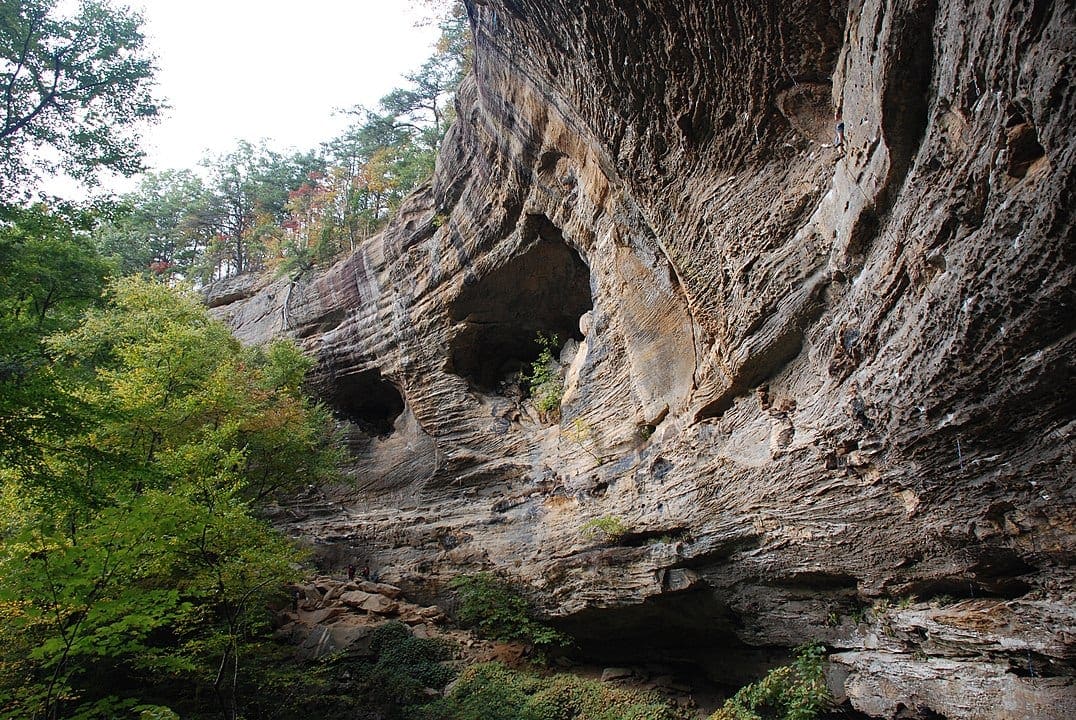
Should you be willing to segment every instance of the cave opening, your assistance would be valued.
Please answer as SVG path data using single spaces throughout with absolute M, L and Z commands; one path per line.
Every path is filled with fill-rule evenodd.
M 573 615 L 551 621 L 555 628 L 572 638 L 574 660 L 598 666 L 661 667 L 705 695 L 715 689 L 723 697 L 764 675 L 769 669 L 789 661 L 792 653 L 790 647 L 750 647 L 737 637 L 736 630 L 743 621 L 709 589 L 653 596 L 638 604 L 613 607 L 589 607 Z
M 497 392 L 500 385 L 538 358 L 541 349 L 538 334 L 558 336 L 557 352 L 571 339 L 582 340 L 579 318 L 593 308 L 589 269 L 578 253 L 566 243 L 560 230 L 545 215 L 527 215 L 522 229 L 525 251 L 476 281 L 467 285 L 451 305 L 450 316 L 456 327 L 450 342 L 447 370 L 466 379 L 479 390 Z
M 338 417 L 355 425 L 364 433 L 375 436 L 387 436 L 393 432 L 396 420 L 404 410 L 404 400 L 398 389 L 390 382 L 384 378 L 379 370 L 372 369 L 337 377 L 331 396 L 327 398 L 327 403 Z

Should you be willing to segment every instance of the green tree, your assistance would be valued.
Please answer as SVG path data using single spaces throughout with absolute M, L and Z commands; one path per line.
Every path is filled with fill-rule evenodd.
M 465 6 L 459 0 L 448 3 L 431 3 L 440 17 L 437 23 L 440 33 L 434 52 L 417 70 L 405 75 L 410 86 L 395 89 L 381 99 L 381 108 L 394 118 L 397 126 L 408 129 L 413 141 L 435 153 L 453 119 L 452 104 L 456 92 L 470 64 L 473 54 L 473 45 Z
M 397 119 L 398 124 L 408 127 L 420 132 L 427 127 L 433 130 L 433 138 L 439 138 L 443 135 L 446 99 L 454 88 L 455 70 L 449 60 L 439 55 L 435 55 L 425 62 L 418 71 L 405 75 L 406 79 L 412 84 L 412 88 L 397 88 L 381 99 L 381 106 Z
M 123 274 L 151 271 L 161 274 L 166 272 L 189 276 L 197 259 L 209 245 L 217 232 L 211 210 L 211 196 L 202 179 L 190 170 L 169 170 L 145 175 L 138 190 L 119 199 L 121 211 L 114 221 L 103 226 L 95 233 L 96 243 L 101 253 L 116 260 L 119 271 Z
M 282 224 L 283 233 L 279 240 L 275 261 L 280 272 L 289 274 L 296 280 L 317 264 L 333 260 L 342 248 L 341 243 L 346 231 L 336 212 L 337 195 L 344 190 L 337 182 L 339 174 L 311 173 L 310 180 L 291 192 L 285 209 L 289 216 Z
M 217 228 L 217 244 L 209 249 L 212 255 L 209 259 L 214 263 L 216 275 L 221 277 L 245 272 L 260 263 L 261 253 L 252 238 L 255 221 L 256 198 L 259 172 L 264 148 L 258 148 L 242 140 L 234 151 L 204 163 L 211 172 L 213 199 L 210 212 L 215 219 Z
M 11 0 L 0 5 L 0 147 L 0 199 L 13 197 L 21 186 L 42 171 L 62 170 L 91 183 L 102 168 L 129 175 L 139 170 L 141 158 L 137 133 L 142 123 L 157 116 L 161 106 L 153 96 L 154 62 L 145 48 L 140 28 L 141 18 L 127 9 L 116 9 L 104 0 L 83 0 L 74 15 L 61 17 L 56 0 Z
M 438 149 L 446 131 L 454 118 L 452 107 L 454 95 L 470 63 L 472 45 L 466 10 L 461 2 L 437 2 L 425 3 L 436 15 L 441 34 L 434 52 L 420 68 L 407 76 L 408 86 L 395 89 L 382 98 L 378 110 L 356 107 L 349 112 L 357 119 L 344 133 L 322 146 L 330 166 L 328 173 L 333 179 L 333 202 L 327 206 L 333 213 L 332 233 L 345 237 L 337 243 L 340 247 L 354 247 L 357 242 L 382 226 L 407 195 L 432 174 Z
M 41 471 L 45 447 L 69 431 L 74 419 L 66 397 L 54 387 L 55 376 L 41 343 L 46 335 L 75 327 L 81 314 L 98 301 L 110 268 L 95 252 L 87 230 L 93 223 L 92 213 L 70 209 L 53 211 L 40 204 L 24 208 L 0 205 L 0 466 L 16 466 L 29 475 Z
M 305 482 L 314 482 L 332 472 L 327 414 L 304 401 L 297 389 L 308 363 L 294 346 L 279 343 L 262 350 L 244 350 L 220 324 L 210 320 L 198 297 L 136 276 L 115 282 L 108 307 L 90 312 L 81 326 L 47 341 L 58 380 L 52 386 L 72 420 L 53 433 L 33 432 L 27 440 L 38 446 L 39 462 L 33 473 L 20 463 L 0 462 L 0 667 L 0 717 L 112 717 L 154 697 L 188 694 L 214 698 L 219 712 L 229 719 L 239 717 L 243 700 L 236 691 L 246 670 L 246 645 L 265 633 L 267 603 L 295 573 L 296 551 L 253 512 L 260 501 Z
M 412 187 L 400 181 L 393 158 L 395 148 L 400 148 L 410 143 L 410 136 L 405 129 L 397 125 L 395 117 L 356 107 L 351 113 L 358 119 L 339 136 L 323 146 L 333 167 L 339 170 L 334 174 L 337 190 L 336 216 L 339 221 L 338 225 L 346 234 L 352 247 L 384 224 L 390 211 Z
M 68 208 L 56 212 L 41 204 L 23 208 L 0 205 L 0 307 L 0 337 L 4 348 L 36 343 L 34 339 L 72 323 L 84 309 L 98 298 L 109 266 L 96 254 L 88 230 L 93 224 L 92 213 Z
M 320 172 L 324 164 L 313 153 L 284 155 L 269 149 L 265 144 L 255 145 L 242 140 L 233 151 L 215 158 L 207 158 L 203 163 L 211 173 L 210 189 L 212 199 L 206 214 L 216 226 L 216 239 L 207 249 L 200 272 L 200 279 L 208 280 L 261 269 L 268 250 L 279 243 L 281 225 L 288 216 L 287 205 L 290 194 L 307 181 L 311 173 Z

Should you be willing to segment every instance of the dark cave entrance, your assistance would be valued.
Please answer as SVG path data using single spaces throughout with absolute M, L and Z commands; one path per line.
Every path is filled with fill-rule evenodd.
M 463 289 L 450 308 L 450 317 L 457 327 L 450 341 L 448 371 L 466 379 L 481 390 L 496 391 L 499 384 L 537 359 L 540 349 L 536 341 L 538 334 L 557 335 L 561 346 L 570 339 L 582 340 L 579 328 L 580 316 L 592 309 L 589 269 L 577 252 L 565 243 L 562 233 L 544 215 L 530 215 L 524 221 L 523 232 L 527 250 Z
M 791 649 L 783 647 L 753 647 L 745 644 L 736 636 L 736 629 L 742 625 L 742 619 L 719 599 L 712 590 L 704 589 L 651 597 L 639 604 L 614 607 L 589 607 L 574 615 L 552 621 L 553 626 L 573 639 L 573 661 L 596 667 L 632 667 L 654 669 L 657 674 L 668 674 L 692 687 L 695 698 L 723 699 L 741 687 L 760 678 L 771 668 L 791 661 Z
M 393 432 L 396 420 L 404 409 L 404 400 L 398 389 L 383 377 L 377 368 L 337 377 L 332 396 L 327 399 L 327 403 L 338 417 L 355 425 L 364 433 L 375 436 L 387 436 Z

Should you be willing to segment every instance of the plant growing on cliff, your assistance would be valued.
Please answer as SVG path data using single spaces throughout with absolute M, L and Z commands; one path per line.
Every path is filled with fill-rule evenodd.
M 535 341 L 540 349 L 538 358 L 531 363 L 530 370 L 524 372 L 523 379 L 529 394 L 542 418 L 555 422 L 559 417 L 560 405 L 564 390 L 560 366 L 556 356 L 560 343 L 557 334 L 547 335 L 538 332 Z
M 630 531 L 630 527 L 618 517 L 610 515 L 605 515 L 600 517 L 588 519 L 582 526 L 581 533 L 586 539 L 600 539 L 612 543 L 616 543 Z
M 571 428 L 564 430 L 564 436 L 575 444 L 596 461 L 598 465 L 604 464 L 609 458 L 596 452 L 597 443 L 595 439 L 593 426 L 581 418 L 573 419 Z
M 803 646 L 797 650 L 796 658 L 793 663 L 773 669 L 763 679 L 742 688 L 715 713 L 708 720 L 814 720 L 830 701 L 824 678 L 825 647 L 816 643 Z
M 499 640 L 522 642 L 532 645 L 541 653 L 567 644 L 569 640 L 566 636 L 536 619 L 533 607 L 521 593 L 507 581 L 488 572 L 457 577 L 452 581 L 451 587 L 458 592 L 460 604 L 455 618 L 462 626 L 474 628 L 483 637 Z

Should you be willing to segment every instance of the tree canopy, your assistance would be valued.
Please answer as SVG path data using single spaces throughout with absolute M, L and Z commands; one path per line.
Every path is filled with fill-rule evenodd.
M 462 3 L 453 2 L 443 9 L 440 40 L 430 58 L 417 70 L 406 76 L 407 84 L 384 95 L 377 108 L 354 107 L 346 112 L 354 120 L 340 135 L 307 152 L 278 153 L 265 145 L 240 141 L 232 151 L 204 159 L 205 181 L 189 170 L 147 174 L 140 190 L 120 199 L 125 212 L 97 235 L 103 253 L 117 258 L 127 271 L 152 269 L 202 283 L 245 272 L 274 268 L 296 277 L 351 250 L 384 225 L 406 196 L 431 176 L 440 144 L 454 117 L 452 101 L 471 59 L 469 27 Z
M 82 0 L 74 15 L 61 16 L 56 0 L 11 0 L 0 6 L 0 200 L 11 197 L 40 171 L 64 170 L 75 177 L 91 183 L 100 171 L 109 170 L 129 175 L 139 170 L 142 153 L 137 142 L 139 125 L 158 116 L 162 105 L 153 97 L 154 60 L 145 47 L 138 14 L 112 7 L 106 0 Z
M 0 382 L 0 399 L 6 401 L 4 423 L 21 422 L 21 432 L 0 458 L 0 700 L 0 717 L 111 717 L 152 699 L 142 693 L 208 693 L 227 717 L 237 716 L 236 678 L 244 672 L 243 648 L 268 622 L 267 605 L 293 575 L 297 552 L 254 512 L 265 500 L 332 473 L 328 415 L 302 398 L 298 388 L 309 362 L 291 343 L 279 342 L 264 349 L 243 349 L 222 325 L 210 319 L 198 297 L 134 275 L 111 284 L 107 306 L 92 310 L 72 329 L 46 337 L 43 346 L 52 363 L 36 367 L 35 398 L 24 398 L 12 382 Z M 52 409 L 51 418 L 41 416 L 39 402 Z

